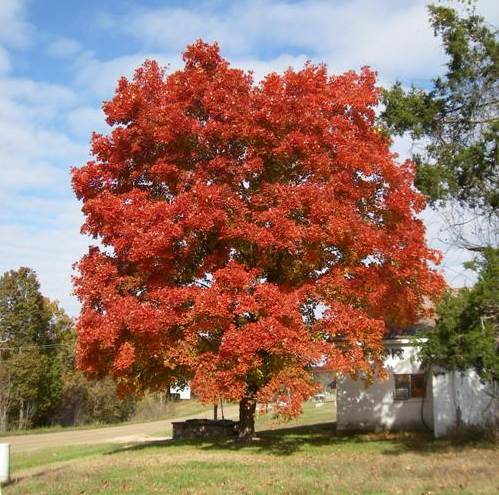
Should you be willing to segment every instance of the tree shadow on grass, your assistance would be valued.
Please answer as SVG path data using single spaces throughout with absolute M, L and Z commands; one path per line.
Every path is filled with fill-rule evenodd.
M 384 432 L 377 433 L 355 432 L 337 432 L 335 423 L 321 423 L 303 426 L 285 427 L 259 431 L 256 438 L 249 441 L 240 441 L 233 439 L 221 438 L 198 440 L 165 440 L 146 442 L 122 448 L 108 454 L 109 455 L 125 451 L 162 449 L 190 447 L 203 451 L 234 451 L 281 456 L 287 456 L 300 452 L 308 452 L 328 446 L 332 454 L 342 452 L 374 452 L 390 455 L 398 455 L 408 452 L 416 452 L 424 454 L 457 450 L 463 447 L 463 444 L 458 445 L 449 440 L 434 440 L 429 432 L 396 432 L 392 433 Z M 491 443 L 471 442 L 474 448 L 491 448 Z
M 6 487 L 17 484 L 21 482 L 29 479 L 33 479 L 42 477 L 49 473 L 56 473 L 62 471 L 64 468 L 61 466 L 56 467 L 52 467 L 48 466 L 48 467 L 32 473 L 21 475 L 14 475 L 10 478 L 8 482 L 2 484 L 2 487 Z
M 474 436 L 453 436 L 446 438 L 434 439 L 431 432 L 415 432 L 403 433 L 399 433 L 393 448 L 385 450 L 383 453 L 389 455 L 398 455 L 410 452 L 415 452 L 425 454 L 459 452 L 465 449 L 496 450 L 497 446 L 496 442 L 482 435 Z

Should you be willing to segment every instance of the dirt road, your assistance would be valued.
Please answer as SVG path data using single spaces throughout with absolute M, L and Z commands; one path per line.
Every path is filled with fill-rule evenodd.
M 45 433 L 21 435 L 6 437 L 0 437 L 0 443 L 9 443 L 13 452 L 30 451 L 45 448 L 86 444 L 109 443 L 119 443 L 138 442 L 151 440 L 151 437 L 156 439 L 162 434 L 166 438 L 171 435 L 171 422 L 195 418 L 212 418 L 211 410 L 195 415 L 151 422 L 132 424 L 84 430 L 75 430 L 52 433 Z M 238 406 L 225 407 L 225 419 L 236 419 L 238 414 Z

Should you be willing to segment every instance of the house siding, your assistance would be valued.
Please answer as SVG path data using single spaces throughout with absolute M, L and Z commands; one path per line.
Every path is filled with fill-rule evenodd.
M 377 379 L 368 387 L 363 380 L 355 380 L 345 375 L 339 376 L 337 382 L 337 429 L 342 430 L 382 430 L 415 429 L 431 428 L 433 424 L 432 381 L 427 379 L 426 397 L 401 400 L 394 400 L 394 374 L 409 374 L 422 373 L 423 371 L 417 358 L 416 349 L 407 342 L 395 342 L 385 344 L 389 354 L 384 363 L 388 375 L 386 379 Z M 403 357 L 391 356 L 392 349 L 403 349 Z
M 466 428 L 486 428 L 495 424 L 497 403 L 494 399 L 493 384 L 482 382 L 474 370 L 469 370 L 464 372 L 454 371 L 444 371 L 435 369 L 432 374 L 434 401 L 434 437 L 441 437 L 450 433 L 458 426 Z
M 181 387 L 176 386 L 172 386 L 171 388 L 170 386 L 170 394 L 178 394 L 180 400 L 190 400 L 191 398 L 191 390 L 189 386 Z

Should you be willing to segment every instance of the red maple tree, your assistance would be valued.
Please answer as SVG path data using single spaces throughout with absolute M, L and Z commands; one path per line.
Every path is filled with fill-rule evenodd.
M 382 367 L 382 337 L 388 325 L 406 325 L 416 320 L 423 298 L 437 295 L 443 284 L 441 276 L 428 266 L 439 257 L 425 245 L 423 224 L 415 215 L 425 207 L 424 197 L 413 188 L 414 171 L 411 162 L 397 163 L 389 148 L 389 140 L 374 127 L 374 110 L 379 96 L 374 73 L 367 69 L 329 77 L 326 66 L 307 63 L 302 70 L 268 75 L 260 84 L 254 84 L 251 73 L 232 68 L 220 55 L 218 46 L 197 41 L 184 52 L 185 68 L 167 75 L 154 61 L 146 61 L 131 80 L 120 79 L 114 98 L 103 105 L 112 130 L 109 135 L 92 135 L 93 160 L 72 172 L 74 190 L 83 203 L 85 222 L 81 231 L 100 240 L 102 247 L 92 247 L 79 263 L 75 286 L 83 307 L 78 322 L 77 364 L 90 376 L 112 375 L 123 392 L 162 389 L 173 383 L 189 382 L 202 401 L 216 403 L 220 397 L 240 403 L 241 435 L 253 434 L 255 402 L 274 402 L 276 412 L 290 418 L 300 412 L 301 402 L 315 392 L 309 368 L 320 361 L 339 371 L 370 376 Z

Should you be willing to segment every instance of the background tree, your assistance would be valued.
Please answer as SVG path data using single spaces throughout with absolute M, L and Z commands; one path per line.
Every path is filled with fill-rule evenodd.
M 436 36 L 441 37 L 444 50 L 448 57 L 447 70 L 443 76 L 435 78 L 430 89 L 412 88 L 406 92 L 399 81 L 383 94 L 384 111 L 381 115 L 381 122 L 391 134 L 400 135 L 409 133 L 416 145 L 413 159 L 417 165 L 416 185 L 435 204 L 446 202 L 456 203 L 471 209 L 476 220 L 474 236 L 482 236 L 482 240 L 471 239 L 458 226 L 464 219 L 453 219 L 455 236 L 467 245 L 473 245 L 477 243 L 497 245 L 497 228 L 499 201 L 498 137 L 499 127 L 499 53 L 496 30 L 492 27 L 470 7 L 462 15 L 454 8 L 436 5 L 429 5 L 430 21 Z
M 471 217 L 463 218 L 463 210 L 458 210 L 459 219 L 454 214 L 449 217 L 450 231 L 455 243 L 479 253 L 474 262 L 467 266 L 478 272 L 478 282 L 474 288 L 456 293 L 449 292 L 439 306 L 437 328 L 427 334 L 428 340 L 421 349 L 426 363 L 437 363 L 450 369 L 474 368 L 483 378 L 497 378 L 497 335 L 499 279 L 497 247 L 499 195 L 498 143 L 499 121 L 499 82 L 498 75 L 499 53 L 496 30 L 475 12 L 472 4 L 462 15 L 454 8 L 434 5 L 429 6 L 430 20 L 436 35 L 441 37 L 444 49 L 448 57 L 447 70 L 444 76 L 435 78 L 431 89 L 425 90 L 413 87 L 406 92 L 398 82 L 383 94 L 384 111 L 381 115 L 381 121 L 390 133 L 401 135 L 408 132 L 419 150 L 412 156 L 417 166 L 416 184 L 429 198 L 435 206 L 457 203 L 474 212 Z
M 135 397 L 131 396 L 124 400 L 119 399 L 116 389 L 116 385 L 109 377 L 98 380 L 88 380 L 75 366 L 76 334 L 72 319 L 67 316 L 64 311 L 57 307 L 58 321 L 58 329 L 65 329 L 60 334 L 60 344 L 57 359 L 58 363 L 57 367 L 61 374 L 62 389 L 59 400 L 52 414 L 52 422 L 65 426 L 98 423 L 115 423 L 127 420 L 131 417 L 135 410 Z
M 52 343 L 48 330 L 50 316 L 46 309 L 35 272 L 29 268 L 23 267 L 7 272 L 0 278 L 0 341 L 11 350 L 16 351 L 23 346 L 43 345 Z
M 2 355 L 4 351 L 0 349 L 0 432 L 7 431 L 9 426 L 9 413 L 15 404 L 14 385 L 12 379 L 12 374 L 10 364 L 3 359 Z
M 497 340 L 499 320 L 499 250 L 489 248 L 484 251 L 483 258 L 470 264 L 472 268 L 478 272 L 478 281 L 472 289 L 462 289 L 456 293 L 448 292 L 438 307 L 438 318 L 436 328 L 424 336 L 428 339 L 421 344 L 421 352 L 424 362 L 428 365 L 436 364 L 446 369 L 464 371 L 471 369 L 476 370 L 480 377 L 485 380 L 497 380 L 499 376 L 499 355 L 497 347 Z
M 5 386 L 5 402 L 1 407 L 3 416 L 3 427 L 7 429 L 9 417 L 15 418 L 20 429 L 43 420 L 57 401 L 60 391 L 60 380 L 54 359 L 57 342 L 51 326 L 50 309 L 41 293 L 35 272 L 28 268 L 22 267 L 18 270 L 7 271 L 0 279 L 0 367 L 2 367 L 2 386 Z
M 121 78 L 114 98 L 103 106 L 112 130 L 109 135 L 92 135 L 93 160 L 73 171 L 73 186 L 86 214 L 82 231 L 99 239 L 105 249 L 92 247 L 79 263 L 75 286 L 83 307 L 78 322 L 78 365 L 90 376 L 112 375 L 122 391 L 166 388 L 170 383 L 192 380 L 192 387 L 204 402 L 216 404 L 219 398 L 240 402 L 241 436 L 253 434 L 255 402 L 275 401 L 276 412 L 288 417 L 299 414 L 301 402 L 315 392 L 309 370 L 313 364 L 325 359 L 338 370 L 370 376 L 381 367 L 382 337 L 387 324 L 406 324 L 415 320 L 424 297 L 435 297 L 443 282 L 428 264 L 439 260 L 437 253 L 425 247 L 423 223 L 415 217 L 425 206 L 424 198 L 413 189 L 412 163 L 395 164 L 387 140 L 374 126 L 374 108 L 379 103 L 374 74 L 368 70 L 329 77 L 326 67 L 307 64 L 302 70 L 268 75 L 262 83 L 254 85 L 250 74 L 232 68 L 220 55 L 218 47 L 198 41 L 184 52 L 185 69 L 167 75 L 151 60 L 137 70 L 133 81 Z
M 134 411 L 136 400 L 132 397 L 125 401 L 120 400 L 116 392 L 116 385 L 109 379 L 90 383 L 76 367 L 74 354 L 76 335 L 73 321 L 56 302 L 42 296 L 35 272 L 27 267 L 5 273 L 0 280 L 0 431 L 16 428 L 20 429 L 53 424 L 71 425 L 89 423 L 109 423 L 127 420 Z

